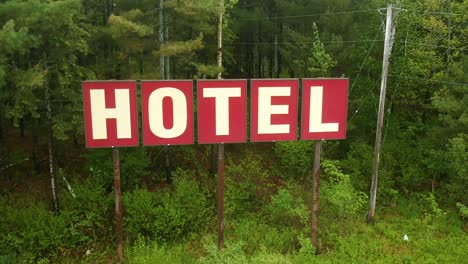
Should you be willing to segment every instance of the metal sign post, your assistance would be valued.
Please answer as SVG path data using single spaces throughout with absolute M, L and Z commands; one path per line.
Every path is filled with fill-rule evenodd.
M 318 241 L 318 207 L 319 191 L 320 169 L 321 142 L 320 140 L 315 141 L 315 146 L 313 166 L 312 177 L 313 175 L 313 181 L 312 204 L 312 208 L 311 231 L 311 237 L 312 243 L 315 248 L 317 253 L 321 252 L 320 251 Z
M 117 247 L 118 260 L 122 263 L 124 261 L 123 250 L 123 239 L 122 216 L 121 192 L 120 164 L 119 148 L 113 146 L 113 158 L 114 180 L 115 204 L 116 225 Z
M 224 144 L 219 144 L 218 147 L 218 203 L 217 201 L 218 207 L 217 209 L 218 213 L 218 249 L 222 249 L 224 246 Z

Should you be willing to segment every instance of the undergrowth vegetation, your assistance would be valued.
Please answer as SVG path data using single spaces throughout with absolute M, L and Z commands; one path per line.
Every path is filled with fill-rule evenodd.
M 261 156 L 253 149 L 244 150 L 241 155 L 229 155 L 226 169 L 225 196 L 226 214 L 226 248 L 219 252 L 216 245 L 215 189 L 216 177 L 205 172 L 178 168 L 173 171 L 173 183 L 169 185 L 160 185 L 156 191 L 141 183 L 125 186 L 123 194 L 125 251 L 127 263 L 356 263 L 462 263 L 467 257 L 468 240 L 466 234 L 466 207 L 461 203 L 453 210 L 441 206 L 438 198 L 432 192 L 411 194 L 406 196 L 397 194 L 393 201 L 378 211 L 379 217 L 374 227 L 364 223 L 367 195 L 357 188 L 360 177 L 354 178 L 344 170 L 353 159 L 342 162 L 326 159 L 322 161 L 322 167 L 319 222 L 321 254 L 317 256 L 310 240 L 310 191 L 312 184 L 303 173 L 303 169 L 286 168 L 282 162 L 272 166 L 265 159 L 289 159 L 300 152 L 290 146 L 277 148 L 284 143 L 273 146 L 274 156 Z M 90 162 L 88 169 L 90 176 L 82 181 L 72 180 L 73 194 L 63 187 L 62 211 L 56 216 L 43 203 L 11 196 L 2 196 L 0 200 L 0 253 L 0 263 L 35 263 L 68 262 L 105 263 L 114 261 L 113 250 L 114 238 L 113 193 L 109 186 L 109 176 L 97 164 Z M 410 238 L 407 242 L 402 238 L 406 235 Z

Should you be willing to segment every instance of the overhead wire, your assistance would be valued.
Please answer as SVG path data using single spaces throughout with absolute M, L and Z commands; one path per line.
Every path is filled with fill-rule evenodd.
M 333 12 L 324 13 L 306 14 L 302 15 L 286 16 L 265 17 L 249 18 L 242 18 L 236 20 L 238 21 L 246 21 L 267 20 L 288 19 L 295 18 L 314 17 L 319 16 L 338 15 L 356 13 L 374 12 L 376 10 L 372 10 L 371 9 L 367 10 L 353 10 L 349 11 Z
M 358 72 L 355 78 L 354 79 L 353 83 L 348 94 L 348 96 L 350 95 L 352 91 L 355 86 L 356 82 L 359 77 L 362 70 L 365 64 L 366 63 L 371 51 L 372 50 L 377 39 L 379 35 L 383 28 L 383 24 L 381 24 L 381 25 L 375 36 L 374 40 L 371 45 L 371 46 L 368 50 L 363 62 L 362 62 Z
M 422 78 L 414 77 L 403 75 L 398 75 L 388 74 L 388 76 L 405 79 L 417 80 L 422 81 L 439 83 L 444 84 L 453 85 L 468 86 L 468 83 L 453 82 L 449 81 L 437 80 L 426 79 Z
M 271 42 L 242 42 L 224 43 L 223 45 L 227 46 L 238 45 L 276 45 L 299 44 L 311 44 L 315 42 L 313 41 L 297 41 L 293 42 L 277 42 L 279 43 Z M 468 48 L 460 47 L 451 47 L 439 45 L 434 45 L 422 43 L 415 42 L 401 41 L 395 41 L 395 43 L 400 43 L 411 44 L 419 46 L 431 47 L 436 48 L 442 48 L 454 50 L 464 51 L 468 50 Z M 322 41 L 320 42 L 324 44 L 345 43 L 356 43 L 377 42 L 382 42 L 385 40 L 381 39 L 373 39 L 375 40 L 368 39 L 364 39 L 362 40 L 344 40 L 326 41 Z

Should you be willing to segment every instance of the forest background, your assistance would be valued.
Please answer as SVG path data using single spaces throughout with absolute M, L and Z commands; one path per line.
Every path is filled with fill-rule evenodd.
M 366 224 L 381 76 L 386 0 L 231 0 L 222 2 L 215 0 L 1 0 L 0 5 L 0 263 L 69 263 L 106 263 L 116 261 L 113 202 L 112 150 L 84 148 L 81 84 L 82 80 L 133 79 L 191 79 L 216 78 L 219 71 L 226 78 L 282 78 L 345 77 L 350 79 L 347 140 L 323 142 L 319 216 L 319 255 L 310 240 L 313 141 L 304 141 L 226 145 L 225 205 L 226 223 L 226 247 L 220 251 L 216 247 L 216 195 L 217 177 L 213 168 L 213 148 L 208 145 L 121 148 L 121 166 L 124 218 L 125 258 L 130 263 L 463 263 L 468 257 L 468 194 L 467 152 L 468 132 L 468 61 L 468 0 L 393 0 L 396 30 L 390 61 L 375 225 Z M 223 67 L 217 66 L 217 22 L 223 10 Z

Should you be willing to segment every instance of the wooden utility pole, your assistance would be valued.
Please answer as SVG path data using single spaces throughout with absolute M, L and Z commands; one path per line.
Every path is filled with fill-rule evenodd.
M 383 123 L 386 92 L 388 69 L 389 63 L 389 59 L 391 52 L 393 41 L 394 31 L 395 29 L 392 22 L 393 14 L 393 9 L 392 4 L 388 4 L 387 11 L 385 37 L 383 60 L 382 74 L 381 83 L 380 100 L 378 114 L 376 133 L 375 147 L 375 151 L 373 161 L 373 170 L 372 181 L 370 190 L 369 205 L 369 209 L 367 217 L 367 221 L 370 225 L 374 223 L 378 180 L 378 173 L 382 140 L 382 131 Z
M 313 180 L 312 204 L 311 234 L 311 239 L 312 243 L 316 250 L 316 254 L 320 252 L 320 249 L 318 241 L 318 209 L 319 189 L 320 173 L 321 175 L 320 168 L 321 142 L 321 139 L 315 142 L 315 146 L 312 175 L 313 173 Z
M 218 191 L 217 189 L 218 199 L 217 207 L 218 215 L 218 249 L 224 248 L 224 144 L 222 143 L 218 145 Z M 217 66 L 219 67 L 219 71 L 217 76 L 218 80 L 222 78 L 222 69 L 221 71 L 222 63 L 222 42 L 223 26 L 224 4 L 224 0 L 219 0 L 219 13 L 218 17 L 217 38 Z
M 113 146 L 113 159 L 114 181 L 115 203 L 116 225 L 117 247 L 118 260 L 121 264 L 124 260 L 123 249 L 123 239 L 122 216 L 121 192 L 120 164 L 119 148 Z

